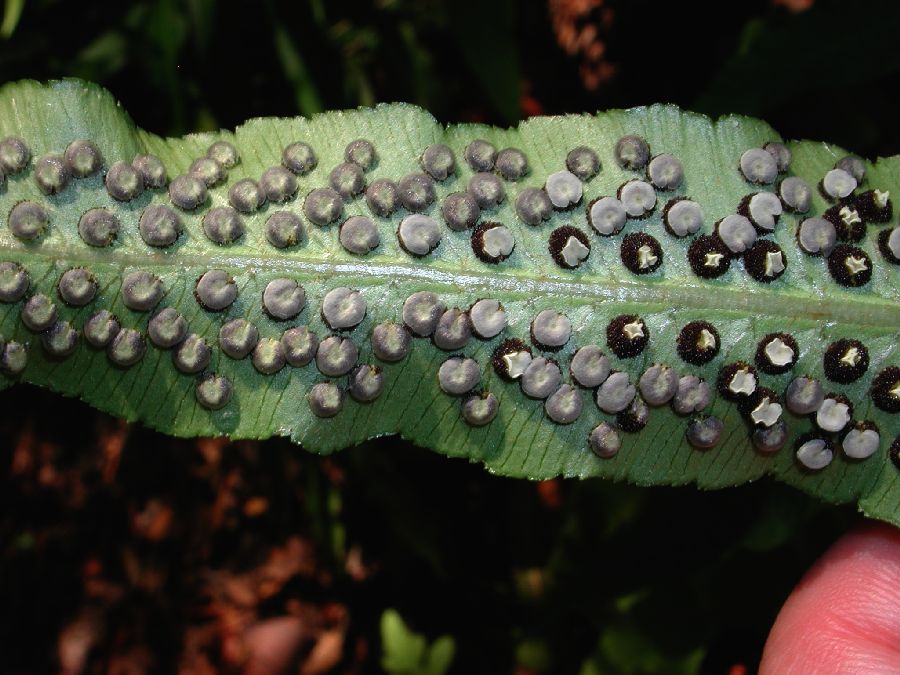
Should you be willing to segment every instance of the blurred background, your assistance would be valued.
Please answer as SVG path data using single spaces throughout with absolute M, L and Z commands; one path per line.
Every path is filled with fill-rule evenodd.
M 282 441 L 177 440 L 122 423 L 37 389 L 18 386 L 0 393 L 0 667 L 3 673 L 278 673 L 579 673 L 718 673 L 733 675 L 755 672 L 770 624 L 793 585 L 828 545 L 859 520 L 852 508 L 823 505 L 770 480 L 712 494 L 690 488 L 643 488 L 593 481 L 515 482 L 386 437 L 323 459 Z M 5 0 L 0 28 L 0 81 L 81 77 L 110 88 L 140 126 L 164 136 L 237 125 L 251 116 L 288 116 L 400 100 L 424 106 L 443 122 L 477 121 L 511 126 L 524 117 L 668 102 L 711 115 L 739 113 L 763 117 L 785 136 L 830 141 L 867 157 L 900 153 L 900 53 L 896 41 L 900 2 L 867 0 L 746 0 L 742 2 L 619 0 L 405 0 L 220 2 L 191 0 L 95 3 L 54 0 Z

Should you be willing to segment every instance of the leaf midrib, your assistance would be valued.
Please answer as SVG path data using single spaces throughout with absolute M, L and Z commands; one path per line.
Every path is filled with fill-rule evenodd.
M 430 284 L 515 297 L 557 296 L 589 303 L 593 301 L 610 301 L 723 312 L 743 312 L 756 316 L 786 317 L 894 329 L 900 326 L 900 306 L 888 299 L 859 296 L 850 301 L 828 301 L 827 296 L 813 296 L 782 288 L 778 290 L 763 288 L 752 291 L 715 286 L 692 285 L 683 280 L 671 283 L 578 281 L 555 278 L 537 278 L 500 272 L 454 272 L 418 263 L 331 262 L 238 254 L 222 255 L 117 253 L 111 257 L 108 253 L 43 247 L 40 251 L 21 251 L 24 258 L 44 258 L 50 261 L 65 260 L 75 264 L 105 263 L 129 267 L 189 266 L 235 270 L 261 269 L 313 276 L 362 277 L 387 283 L 399 280 L 425 282 Z

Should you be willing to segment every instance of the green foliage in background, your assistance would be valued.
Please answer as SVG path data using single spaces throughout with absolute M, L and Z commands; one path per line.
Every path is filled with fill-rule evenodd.
M 455 653 L 455 642 L 451 636 L 440 636 L 430 644 L 425 637 L 410 630 L 396 610 L 388 609 L 382 614 L 380 623 L 383 653 L 381 663 L 384 670 L 392 675 L 444 675 L 450 667 Z

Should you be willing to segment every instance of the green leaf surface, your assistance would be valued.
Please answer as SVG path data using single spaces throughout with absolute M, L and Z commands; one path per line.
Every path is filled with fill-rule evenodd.
M 27 345 L 28 365 L 18 378 L 4 378 L 2 387 L 21 380 L 77 397 L 102 410 L 180 436 L 226 434 L 237 439 L 286 435 L 312 452 L 329 453 L 379 435 L 396 434 L 446 455 L 479 462 L 498 474 L 541 479 L 557 476 L 598 476 L 645 485 L 693 483 L 712 490 L 771 475 L 832 503 L 854 501 L 869 516 L 900 524 L 900 473 L 889 457 L 889 447 L 899 433 L 897 416 L 874 406 L 870 391 L 875 375 L 898 363 L 900 277 L 878 246 L 878 233 L 897 224 L 871 224 L 859 245 L 871 260 L 872 280 L 860 288 L 843 288 L 831 278 L 824 258 L 803 254 L 794 235 L 802 216 L 785 213 L 769 237 L 784 249 L 786 273 L 767 285 L 752 279 L 738 258 L 721 278 L 703 281 L 691 272 L 686 253 L 692 237 L 674 238 L 662 225 L 663 205 L 676 196 L 689 196 L 704 209 L 703 234 L 710 234 L 716 221 L 735 212 L 744 195 L 776 188 L 747 184 L 737 167 L 743 151 L 782 139 L 762 121 L 732 116 L 715 121 L 667 105 L 579 116 L 533 118 L 509 130 L 472 125 L 442 127 L 426 111 L 402 104 L 297 119 L 254 119 L 235 130 L 165 140 L 137 128 L 107 92 L 81 82 L 20 82 L 0 89 L 0 137 L 20 136 L 33 155 L 27 170 L 7 175 L 0 197 L 2 218 L 23 199 L 44 205 L 51 223 L 36 241 L 20 241 L 5 222 L 0 229 L 0 262 L 19 262 L 28 272 L 32 285 L 23 300 L 0 305 L 0 337 Z M 620 432 L 621 450 L 606 460 L 591 453 L 587 437 L 598 424 L 617 420 L 596 407 L 592 390 L 579 388 L 584 410 L 574 423 L 560 426 L 546 416 L 544 404 L 498 376 L 490 361 L 496 346 L 509 337 L 529 342 L 530 321 L 545 308 L 563 312 L 572 322 L 572 336 L 559 351 L 532 351 L 557 360 L 568 384 L 571 355 L 582 345 L 598 344 L 634 384 L 654 362 L 710 382 L 714 397 L 704 413 L 721 419 L 725 429 L 716 447 L 699 451 L 684 440 L 691 417 L 678 415 L 667 405 L 650 408 L 647 426 L 637 433 Z M 750 427 L 736 404 L 716 394 L 715 383 L 723 364 L 754 361 L 758 342 L 772 332 L 791 333 L 799 346 L 799 358 L 790 373 L 759 376 L 759 383 L 780 396 L 798 374 L 813 377 L 853 402 L 853 419 L 873 422 L 881 432 L 878 450 L 865 460 L 847 459 L 835 434 L 833 462 L 819 471 L 804 470 L 795 457 L 794 438 L 816 429 L 811 419 L 783 411 L 790 438 L 779 452 L 764 454 L 753 449 Z M 306 397 L 315 384 L 330 381 L 345 389 L 348 377 L 325 378 L 314 363 L 263 375 L 247 359 L 230 359 L 216 345 L 220 326 L 237 317 L 253 322 L 262 338 L 278 339 L 285 329 L 303 324 L 323 339 L 332 332 L 319 311 L 325 293 L 340 286 L 360 290 L 368 308 L 364 320 L 348 333 L 359 349 L 359 363 L 381 367 L 386 386 L 377 400 L 364 404 L 344 395 L 342 411 L 330 419 L 314 416 Z M 195 397 L 199 376 L 178 372 L 171 351 L 150 344 L 139 363 L 122 369 L 83 340 L 67 358 L 53 358 L 20 319 L 23 302 L 35 292 L 53 299 L 60 317 L 78 331 L 95 311 L 106 309 L 146 336 L 149 319 L 164 306 L 177 309 L 212 349 L 206 371 L 229 379 L 234 394 L 221 410 L 207 410 Z M 321 227 L 303 215 L 305 195 L 328 185 L 330 171 L 344 161 L 344 147 L 358 137 L 372 140 L 379 159 L 365 174 L 366 183 L 421 172 L 420 157 L 427 146 L 444 142 L 456 156 L 456 174 L 435 184 L 437 199 L 425 212 L 440 225 L 441 243 L 427 257 L 415 258 L 400 248 L 396 229 L 408 213 L 402 208 L 385 219 L 371 213 L 362 195 L 347 200 L 337 223 Z M 139 218 L 148 205 L 171 205 L 166 189 L 149 189 L 130 201 L 115 201 L 105 189 L 103 174 L 114 162 L 150 152 L 162 159 L 170 179 L 183 174 L 217 140 L 231 141 L 242 158 L 199 209 L 178 212 L 185 232 L 170 248 L 148 247 L 138 233 Z M 479 138 L 526 153 L 531 171 L 519 181 L 503 181 L 506 197 L 498 207 L 482 211 L 481 220 L 507 224 L 516 241 L 511 257 L 496 265 L 483 262 L 472 253 L 471 234 L 447 228 L 439 207 L 449 193 L 465 190 L 473 171 L 463 159 L 466 144 Z M 398 363 L 382 363 L 373 355 L 370 335 L 379 322 L 400 322 L 404 299 L 420 290 L 436 292 L 447 307 L 466 309 L 481 297 L 501 301 L 509 326 L 492 340 L 471 339 L 460 349 L 445 352 L 423 337 L 413 339 L 410 353 Z M 629 219 L 619 235 L 601 238 L 588 224 L 585 205 L 641 174 L 619 167 L 612 150 L 623 134 L 640 134 L 655 153 L 671 153 L 684 163 L 684 183 L 674 191 L 658 191 L 657 208 L 645 219 Z M 227 206 L 229 186 L 280 164 L 283 147 L 299 140 L 311 144 L 318 158 L 317 168 L 299 177 L 297 194 L 283 204 L 268 204 L 244 218 L 245 234 L 230 245 L 216 245 L 205 236 L 201 220 L 211 207 Z M 526 187 L 541 187 L 549 174 L 564 169 L 567 151 L 585 144 L 598 153 L 603 169 L 585 184 L 582 204 L 531 227 L 515 215 L 515 198 Z M 492 392 L 500 403 L 495 419 L 483 427 L 470 426 L 461 415 L 462 399 L 442 392 L 437 375 L 441 363 L 454 354 L 470 357 L 481 367 L 478 391 Z M 76 139 L 91 139 L 102 152 L 104 169 L 89 177 L 73 179 L 58 195 L 42 195 L 33 176 L 37 160 L 48 153 L 60 154 Z M 828 381 L 823 371 L 823 350 L 841 337 L 858 339 L 867 346 L 870 364 L 863 376 L 848 385 Z M 700 367 L 683 362 L 675 348 L 680 329 L 691 320 L 708 320 L 720 331 L 721 350 L 711 362 Z M 789 142 L 793 157 L 788 171 L 815 186 L 846 152 L 827 143 Z M 263 310 L 261 298 L 268 281 L 288 276 L 305 288 L 306 308 L 290 321 L 274 321 Z M 617 358 L 607 346 L 607 326 L 614 317 L 635 314 L 651 335 L 645 350 L 633 358 Z M 653 274 L 635 275 L 619 258 L 624 235 L 644 231 L 660 241 L 664 262 Z M 550 233 L 564 224 L 580 228 L 590 241 L 590 256 L 575 270 L 560 268 L 547 251 Z M 122 304 L 122 278 L 137 269 L 159 276 L 166 292 L 153 311 L 133 311 Z M 222 312 L 206 311 L 195 298 L 196 280 L 212 268 L 226 271 L 237 282 L 238 298 Z M 79 237 L 78 221 L 89 208 L 107 207 L 121 221 L 116 241 L 106 249 L 87 246 Z M 352 254 L 339 243 L 339 222 L 351 215 L 371 216 L 377 225 L 381 244 L 365 256 Z M 84 307 L 68 307 L 56 294 L 59 276 L 72 267 L 85 267 L 99 283 L 96 297 Z M 278 250 L 265 239 L 266 220 L 278 209 L 301 216 L 306 237 L 296 246 Z M 900 157 L 866 163 L 867 178 L 857 192 L 876 188 L 900 195 Z M 814 186 L 810 215 L 821 215 L 830 205 Z

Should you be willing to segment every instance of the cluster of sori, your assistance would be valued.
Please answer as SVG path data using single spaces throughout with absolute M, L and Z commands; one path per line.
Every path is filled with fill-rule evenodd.
M 299 180 L 319 166 L 314 149 L 305 142 L 291 143 L 282 150 L 281 165 L 265 169 L 259 179 L 243 178 L 227 187 L 227 206 L 209 207 L 209 191 L 224 184 L 241 157 L 232 143 L 219 140 L 191 164 L 187 172 L 169 181 L 161 159 L 149 154 L 136 156 L 131 163 L 119 160 L 105 170 L 105 189 L 117 202 L 130 202 L 147 190 L 167 189 L 168 203 L 149 204 L 140 215 L 139 235 L 148 246 L 164 248 L 175 244 L 184 233 L 181 213 L 203 211 L 202 232 L 210 241 L 223 246 L 239 241 L 247 231 L 244 218 L 270 204 L 279 206 L 298 198 Z M 328 173 L 328 186 L 311 189 L 302 200 L 302 214 L 311 223 L 323 227 L 340 222 L 339 242 L 350 254 L 365 255 L 381 245 L 380 229 L 373 218 L 389 218 L 403 208 L 396 230 L 398 246 L 414 258 L 430 255 L 442 241 L 442 229 L 432 205 L 438 201 L 435 185 L 457 174 L 456 158 L 450 146 L 431 144 L 419 156 L 422 170 L 397 179 L 378 178 L 367 184 L 366 175 L 379 161 L 372 142 L 360 138 L 346 146 L 343 161 Z M 760 282 L 772 282 L 785 272 L 787 260 L 780 246 L 769 238 L 784 211 L 807 215 L 812 203 L 812 188 L 803 178 L 793 175 L 780 178 L 790 169 L 791 151 L 782 143 L 773 142 L 747 150 L 739 157 L 738 170 L 749 184 L 760 187 L 777 185 L 773 191 L 762 190 L 743 195 L 733 213 L 715 222 L 712 233 L 694 237 L 687 250 L 688 263 L 696 276 L 708 279 L 725 275 L 734 259 L 741 258 L 748 274 Z M 866 236 L 868 224 L 889 224 L 893 211 L 889 193 L 878 188 L 856 192 L 866 180 L 864 162 L 844 156 L 817 184 L 821 193 L 832 205 L 820 215 L 805 217 L 796 230 L 797 246 L 807 255 L 824 257 L 832 279 L 848 288 L 867 284 L 872 274 L 872 259 L 857 244 Z M 487 216 L 507 198 L 504 181 L 518 181 L 530 172 L 527 155 L 517 148 L 498 149 L 483 138 L 465 145 L 464 157 L 472 172 L 464 190 L 446 193 L 437 210 L 449 230 L 470 231 L 472 252 L 485 263 L 498 263 L 510 257 L 517 243 L 513 228 Z M 680 159 L 666 152 L 652 156 L 647 140 L 630 134 L 617 141 L 613 155 L 621 168 L 642 174 L 621 184 L 613 195 L 597 196 L 586 206 L 586 222 L 603 237 L 619 235 L 628 220 L 643 220 L 656 210 L 660 195 L 681 188 L 685 172 Z M 584 185 L 602 170 L 597 151 L 580 145 L 567 153 L 564 169 L 548 174 L 543 186 L 518 189 L 513 208 L 521 224 L 539 226 L 555 212 L 571 211 L 583 201 Z M 101 153 L 91 140 L 75 140 L 60 154 L 48 154 L 34 161 L 33 178 L 42 194 L 60 194 L 76 178 L 88 177 L 104 169 Z M 624 267 L 638 275 L 653 273 L 664 263 L 664 248 L 658 239 L 645 231 L 633 231 L 622 237 L 619 254 Z M 592 245 L 585 230 L 564 224 L 547 235 L 549 256 L 563 269 L 576 269 L 588 258 Z M 677 239 L 700 233 L 704 216 L 702 206 L 685 195 L 666 200 L 661 215 L 666 232 Z M 41 238 L 51 222 L 47 208 L 34 200 L 22 200 L 8 214 L 9 231 L 22 242 Z M 81 216 L 77 229 L 86 245 L 104 247 L 114 244 L 121 224 L 110 208 L 92 208 Z M 275 248 L 287 248 L 302 242 L 306 231 L 299 211 L 273 208 L 265 223 L 265 238 Z M 31 151 L 21 138 L 9 137 L 0 141 L 1 178 L 24 171 L 31 163 Z M 877 247 L 887 263 L 900 264 L 900 226 L 881 228 Z M 363 196 L 371 215 L 344 216 L 344 203 Z
M 332 287 L 314 299 L 327 335 L 319 336 L 312 325 L 292 325 L 316 293 L 288 274 L 269 279 L 260 293 L 265 320 L 290 326 L 268 337 L 250 319 L 227 315 L 242 291 L 227 264 L 204 270 L 193 283 L 194 300 L 205 316 L 221 316 L 216 340 L 208 340 L 176 306 L 160 307 L 167 293 L 160 269 L 124 268 L 116 280 L 101 280 L 89 264 L 71 266 L 53 279 L 54 291 L 41 292 L 22 261 L 0 261 L 0 302 L 19 305 L 21 324 L 37 335 L 48 359 L 64 359 L 76 351 L 82 339 L 120 369 L 140 363 L 150 347 L 170 351 L 176 371 L 196 377 L 196 401 L 209 411 L 226 407 L 234 394 L 234 380 L 210 369 L 216 345 L 229 360 L 248 359 L 261 376 L 314 364 L 323 380 L 310 386 L 306 400 L 315 417 L 334 417 L 344 408 L 346 394 L 361 404 L 376 400 L 384 391 L 386 372 L 374 362 L 395 363 L 406 359 L 416 338 L 426 338 L 445 355 L 435 375 L 443 393 L 460 398 L 460 416 L 472 427 L 488 426 L 498 413 L 502 397 L 484 388 L 485 375 L 496 374 L 498 383 L 518 383 L 526 398 L 542 401 L 546 418 L 555 425 L 569 425 L 583 416 L 586 390 L 606 419 L 592 429 L 585 442 L 601 458 L 612 458 L 622 445 L 620 432 L 635 433 L 646 426 L 652 409 L 667 406 L 683 418 L 687 443 L 698 449 L 714 448 L 721 440 L 724 422 L 707 411 L 717 396 L 735 405 L 745 419 L 753 446 L 764 455 L 781 449 L 791 434 L 782 412 L 811 419 L 812 432 L 799 436 L 794 456 L 806 471 L 826 468 L 838 448 L 853 461 L 873 456 L 882 444 L 875 422 L 854 417 L 854 401 L 814 377 L 798 372 L 780 393 L 764 385 L 759 376 L 792 374 L 802 348 L 789 332 L 766 334 L 746 360 L 722 364 L 715 383 L 707 383 L 697 372 L 654 361 L 649 327 L 638 314 L 619 314 L 606 323 L 606 345 L 580 344 L 568 315 L 545 308 L 521 326 L 509 325 L 511 314 L 498 299 L 473 297 L 468 307 L 448 307 L 434 291 L 413 291 L 394 312 L 380 305 L 370 331 L 359 331 L 369 309 L 364 291 L 346 286 Z M 244 218 L 265 209 L 264 238 L 274 249 L 289 249 L 306 240 L 305 220 L 321 229 L 337 224 L 339 244 L 352 255 L 365 255 L 379 248 L 385 219 L 395 225 L 398 248 L 415 259 L 433 255 L 444 235 L 442 226 L 470 237 L 471 249 L 480 261 L 494 265 L 510 258 L 516 246 L 516 228 L 488 215 L 506 200 L 508 186 L 530 175 L 529 157 L 517 147 L 500 149 L 483 138 L 467 143 L 462 152 L 471 174 L 461 191 L 436 190 L 436 185 L 458 175 L 456 155 L 447 144 L 428 144 L 418 158 L 422 170 L 397 179 L 365 177 L 380 161 L 372 141 L 357 138 L 345 147 L 343 160 L 328 173 L 327 186 L 313 188 L 299 200 L 300 180 L 319 166 L 314 148 L 299 140 L 283 148 L 280 165 L 265 169 L 259 179 L 243 178 L 227 186 L 227 205 L 210 207 L 210 190 L 228 185 L 228 171 L 242 162 L 236 146 L 218 140 L 182 174 L 170 180 L 160 158 L 147 154 L 106 166 L 95 142 L 75 140 L 62 153 L 33 158 L 24 140 L 10 136 L 0 141 L 2 179 L 28 170 L 43 195 L 61 195 L 73 180 L 99 174 L 113 202 L 129 202 L 152 190 L 166 197 L 145 205 L 136 224 L 140 239 L 155 250 L 175 246 L 185 235 L 185 214 L 200 213 L 203 236 L 220 247 L 240 241 L 248 229 Z M 788 257 L 771 238 L 784 211 L 808 215 L 814 190 L 804 179 L 790 174 L 791 151 L 781 143 L 771 142 L 735 157 L 735 169 L 752 189 L 705 235 L 703 206 L 685 195 L 667 199 L 660 215 L 666 233 L 677 240 L 692 237 L 686 251 L 689 269 L 703 280 L 721 277 L 738 258 L 749 277 L 768 284 L 784 274 Z M 594 197 L 581 212 L 594 234 L 571 224 L 560 225 L 547 234 L 546 251 L 559 269 L 575 270 L 590 257 L 593 236 L 612 237 L 656 211 L 660 194 L 682 191 L 685 175 L 681 161 L 670 153 L 653 154 L 645 138 L 626 134 L 611 149 L 620 170 L 636 173 L 611 194 Z M 795 242 L 804 254 L 823 257 L 832 280 L 846 287 L 861 287 L 871 280 L 873 261 L 858 244 L 871 224 L 889 224 L 893 217 L 890 194 L 879 189 L 856 192 L 866 180 L 864 163 L 846 156 L 816 186 L 831 206 L 820 215 L 800 219 Z M 572 212 L 584 202 L 585 186 L 602 172 L 597 151 L 581 145 L 567 152 L 563 168 L 546 176 L 541 187 L 517 188 L 512 203 L 515 216 L 531 233 L 558 213 Z M 869 371 L 869 351 L 860 340 L 845 338 L 829 343 L 821 355 L 826 380 L 836 386 L 856 382 Z M 618 257 L 632 275 L 649 275 L 662 267 L 666 253 L 660 240 L 638 226 L 620 238 Z M 710 321 L 695 320 L 681 327 L 674 352 L 689 366 L 708 365 L 720 353 L 720 333 Z M 78 235 L 87 246 L 101 249 L 115 245 L 123 226 L 113 205 L 87 209 L 77 222 Z M 21 200 L 8 211 L 7 228 L 23 245 L 39 240 L 51 226 L 50 210 L 36 200 Z M 123 308 L 145 318 L 128 327 L 110 308 L 95 307 L 79 327 L 61 317 L 53 293 L 68 307 L 87 308 L 102 289 L 113 287 Z M 888 365 L 870 376 L 869 401 L 885 413 L 900 413 L 900 368 Z M 0 369 L 7 377 L 20 376 L 28 362 L 28 347 L 23 340 L 3 340 Z M 900 226 L 882 228 L 877 247 L 887 264 L 900 264 Z M 471 341 L 491 342 L 489 364 L 465 354 Z M 640 355 L 648 364 L 637 378 L 615 367 Z M 345 204 L 362 198 L 371 215 L 345 215 Z M 372 363 L 361 362 L 361 353 L 372 353 Z M 369 332 L 363 351 L 360 332 Z
M 847 458 L 864 459 L 878 451 L 881 441 L 878 427 L 869 420 L 854 420 L 851 400 L 839 393 L 827 393 L 820 381 L 800 374 L 787 385 L 782 395 L 760 384 L 759 372 L 774 375 L 790 373 L 801 352 L 795 339 L 785 332 L 766 335 L 758 344 L 753 365 L 742 360 L 721 366 L 716 383 L 711 385 L 697 375 L 654 362 L 633 383 L 627 372 L 615 370 L 600 345 L 583 345 L 573 352 L 567 368 L 572 384 L 562 384 L 564 370 L 551 356 L 535 356 L 532 347 L 521 339 L 507 339 L 498 346 L 491 361 L 498 374 L 507 381 L 518 380 L 526 396 L 545 400 L 546 417 L 559 424 L 572 423 L 582 412 L 582 399 L 573 385 L 595 390 L 595 402 L 601 412 L 615 415 L 615 423 L 602 422 L 590 435 L 591 448 L 601 457 L 613 457 L 622 443 L 616 429 L 634 433 L 646 426 L 651 409 L 670 404 L 675 413 L 691 417 L 686 428 L 686 439 L 695 448 L 711 448 L 719 442 L 724 427 L 721 419 L 703 413 L 716 394 L 735 404 L 745 419 L 754 447 L 763 454 L 781 450 L 789 435 L 781 401 L 793 414 L 811 419 L 816 432 L 798 440 L 797 459 L 806 469 L 819 470 L 830 464 L 837 438 Z M 858 340 L 842 339 L 829 344 L 824 354 L 824 371 L 831 384 L 847 384 L 860 379 L 869 367 L 868 349 Z M 679 332 L 675 351 L 685 363 L 700 366 L 709 363 L 720 353 L 720 334 L 713 324 L 700 320 L 687 323 Z M 643 354 L 650 341 L 649 328 L 638 315 L 618 315 L 607 324 L 607 349 L 621 361 Z M 571 321 L 562 313 L 544 309 L 531 321 L 531 345 L 546 352 L 560 349 L 571 337 Z M 870 393 L 874 405 L 887 413 L 900 413 L 900 368 L 887 367 L 873 378 Z
M 835 282 L 848 288 L 866 285 L 872 277 L 872 260 L 864 250 L 855 245 L 867 235 L 867 224 L 885 224 L 891 221 L 893 213 L 889 192 L 875 188 L 857 194 L 857 189 L 866 179 L 865 164 L 858 158 L 847 156 L 838 161 L 818 182 L 820 194 L 832 205 L 819 216 L 804 217 L 796 231 L 797 244 L 803 253 L 810 256 L 820 256 L 826 259 L 828 271 Z M 777 193 L 761 192 L 745 196 L 737 212 L 749 222 L 731 230 L 747 233 L 739 239 L 755 240 L 750 225 L 760 234 L 773 231 L 783 208 L 798 214 L 808 214 L 812 203 L 812 188 L 799 176 L 788 176 L 779 182 Z M 752 183 L 766 185 L 773 183 L 778 175 L 790 170 L 791 152 L 781 143 L 768 143 L 764 147 L 747 150 L 740 158 L 740 169 L 745 178 Z M 878 247 L 886 262 L 900 264 L 900 227 L 883 228 L 878 237 Z M 784 269 L 783 255 L 776 245 L 768 243 L 764 261 L 757 264 L 758 269 L 769 269 L 770 255 L 779 255 L 782 259 L 774 262 L 774 268 Z M 750 273 L 763 281 L 780 273 L 758 275 Z M 753 264 L 748 260 L 755 244 L 745 254 L 749 272 Z
M 690 267 L 696 276 L 705 279 L 719 278 L 729 270 L 732 261 L 740 258 L 747 273 L 758 282 L 769 283 L 784 275 L 788 261 L 780 245 L 765 236 L 773 234 L 783 211 L 807 215 L 812 205 L 812 189 L 805 179 L 794 175 L 778 178 L 790 170 L 791 151 L 781 142 L 768 142 L 761 148 L 746 149 L 737 161 L 737 169 L 747 183 L 760 188 L 777 184 L 775 191 L 759 190 L 742 196 L 734 212 L 716 221 L 711 234 L 701 234 L 692 240 L 686 253 Z M 865 167 L 860 159 L 844 156 L 819 182 L 820 193 L 833 205 L 820 216 L 804 217 L 795 233 L 799 249 L 808 255 L 825 257 L 830 275 L 839 284 L 850 288 L 866 285 L 872 277 L 872 261 L 866 252 L 855 245 L 866 235 L 867 224 L 886 224 L 892 220 L 892 205 L 888 191 L 873 189 L 857 194 L 857 188 L 865 179 Z M 620 232 L 628 219 L 644 219 L 656 209 L 659 193 L 680 188 L 685 174 L 680 160 L 669 154 L 652 155 L 645 139 L 633 135 L 620 138 L 614 151 L 621 167 L 646 173 L 646 179 L 635 178 L 619 186 L 616 196 L 600 196 L 588 205 L 588 221 L 601 236 L 614 236 Z M 633 232 L 622 238 L 621 260 L 634 274 L 647 274 L 661 267 L 664 250 L 656 238 L 644 232 Z M 680 238 L 696 235 L 704 225 L 702 205 L 682 195 L 667 200 L 662 211 L 662 221 L 668 234 Z M 878 236 L 878 248 L 888 264 L 900 264 L 900 227 L 884 228 Z M 572 267 L 569 261 L 556 259 L 561 265 Z

